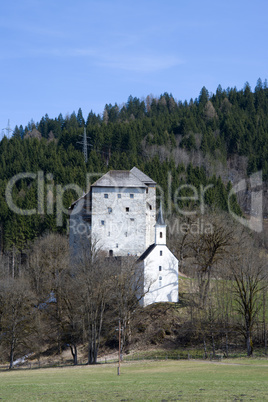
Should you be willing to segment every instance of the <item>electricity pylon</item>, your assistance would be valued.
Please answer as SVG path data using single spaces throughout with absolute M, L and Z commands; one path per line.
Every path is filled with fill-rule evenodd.
M 88 159 L 88 146 L 92 146 L 92 144 L 88 144 L 87 142 L 88 138 L 90 141 L 90 137 L 87 137 L 86 132 L 86 128 L 84 128 L 83 138 L 82 142 L 78 142 L 78 143 L 83 145 L 83 151 L 85 163 L 87 163 Z

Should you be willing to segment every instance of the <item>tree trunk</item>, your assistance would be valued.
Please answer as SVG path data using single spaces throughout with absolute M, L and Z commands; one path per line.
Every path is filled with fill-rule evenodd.
M 97 362 L 97 352 L 96 337 L 96 322 L 94 325 L 93 343 L 92 350 L 93 359 L 93 363 L 96 364 Z
M 93 345 L 92 332 L 90 335 L 88 346 L 88 360 L 87 364 L 93 364 Z
M 96 332 L 95 323 L 94 321 L 90 326 L 89 336 L 88 351 L 88 363 L 86 364 L 92 364 L 96 363 L 95 351 L 96 343 L 96 337 L 95 330 Z
M 207 351 L 205 337 L 204 335 L 203 339 L 204 351 L 205 359 L 207 359 Z
M 9 369 L 12 369 L 13 368 L 14 356 L 14 351 L 15 345 L 14 336 L 12 336 L 12 338 L 10 350 L 9 366 Z
M 252 355 L 253 351 L 252 344 L 251 333 L 249 329 L 247 329 L 247 334 L 246 332 L 247 336 L 246 342 L 247 344 L 247 356 L 250 357 Z
M 215 334 L 211 333 L 212 343 L 213 354 L 213 358 L 215 358 L 215 346 L 214 335 Z
M 93 360 L 92 354 L 91 341 L 90 339 L 88 347 L 88 359 L 87 364 L 92 364 Z
M 264 341 L 265 355 L 267 355 L 267 339 L 266 322 L 266 289 L 264 289 L 263 292 L 263 337 Z
M 73 359 L 73 364 L 76 365 L 77 365 L 77 348 L 75 344 L 71 344 L 69 345 Z
M 229 351 L 228 346 L 228 332 L 226 332 L 225 346 L 226 356 L 228 358 Z
M 205 272 L 201 272 L 199 276 L 200 280 L 199 289 L 199 294 L 200 304 L 204 307 L 206 303 L 209 290 L 210 286 L 210 270 L 209 270 Z

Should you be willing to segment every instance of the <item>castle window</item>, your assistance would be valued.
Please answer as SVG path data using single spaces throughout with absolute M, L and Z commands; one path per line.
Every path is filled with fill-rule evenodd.
M 108 212 L 109 214 L 112 213 L 112 208 L 110 207 L 108 207 Z
M 159 271 L 162 271 L 162 266 L 159 266 Z
M 135 219 L 134 218 L 130 218 L 130 221 L 133 222 L 134 222 Z
M 116 245 L 116 248 L 118 248 L 118 242 Z
M 130 198 L 134 198 L 134 194 L 130 194 Z
M 103 220 L 101 220 L 101 225 L 104 226 L 105 225 L 105 221 Z
M 104 196 L 104 198 L 108 199 L 108 194 L 105 193 Z
M 161 231 L 160 233 L 160 238 L 164 237 L 163 236 L 163 233 Z
M 112 257 L 113 255 L 113 250 L 109 250 L 109 257 Z
M 117 197 L 120 198 L 121 198 L 121 194 L 117 194 Z
M 129 207 L 126 207 L 126 212 L 129 212 Z
M 162 250 L 160 250 L 160 256 L 164 255 L 163 254 Z

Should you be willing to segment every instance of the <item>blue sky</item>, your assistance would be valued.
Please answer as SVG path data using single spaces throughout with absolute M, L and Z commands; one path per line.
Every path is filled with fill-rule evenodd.
M 51 118 L 76 112 L 81 106 L 85 119 L 92 108 L 94 113 L 102 113 L 106 103 L 125 103 L 130 95 L 142 98 L 150 94 L 157 96 L 165 92 L 171 93 L 178 101 L 197 97 L 203 85 L 211 92 L 215 92 L 219 83 L 224 88 L 236 86 L 240 90 L 248 80 L 253 90 L 259 77 L 264 81 L 268 77 L 267 26 L 268 0 L 227 0 L 223 1 L 209 0 L 134 0 L 93 1 L 89 0 L 21 0 L 5 1 L 1 0 L 0 10 L 0 139 L 10 118 L 11 129 L 20 124 L 24 126 L 32 119 L 36 122 L 47 113 Z

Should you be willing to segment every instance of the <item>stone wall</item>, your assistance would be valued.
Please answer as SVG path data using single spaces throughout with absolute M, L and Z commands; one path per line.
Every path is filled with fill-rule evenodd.
M 146 188 L 114 188 L 92 187 L 92 235 L 99 240 L 100 247 L 108 252 L 111 250 L 114 256 L 140 255 L 145 251 L 148 241 L 146 241 L 147 230 L 150 225 L 146 216 Z M 151 233 L 154 228 L 149 228 Z

